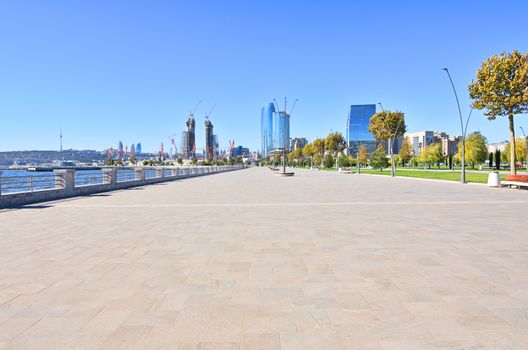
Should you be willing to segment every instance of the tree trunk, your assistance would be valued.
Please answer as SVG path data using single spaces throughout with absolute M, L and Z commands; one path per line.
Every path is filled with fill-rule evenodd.
M 510 112 L 509 118 L 510 140 L 510 170 L 511 174 L 516 174 L 516 155 L 515 138 L 514 119 L 514 115 Z

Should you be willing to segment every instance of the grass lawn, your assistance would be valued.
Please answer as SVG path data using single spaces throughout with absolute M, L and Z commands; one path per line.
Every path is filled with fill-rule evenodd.
M 444 172 L 421 170 L 402 170 L 398 169 L 396 172 L 396 176 L 410 177 L 442 180 L 459 181 L 461 176 L 459 171 L 451 172 Z M 487 183 L 488 173 L 466 173 L 466 182 L 483 183 Z M 390 168 L 383 171 L 368 169 L 361 169 L 361 173 L 366 174 L 373 174 L 390 176 Z M 506 175 L 502 174 L 500 177 L 502 181 L 505 179 Z

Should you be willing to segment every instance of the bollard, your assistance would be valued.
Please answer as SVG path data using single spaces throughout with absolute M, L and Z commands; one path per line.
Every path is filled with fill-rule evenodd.
M 487 185 L 490 187 L 500 187 L 500 180 L 499 173 L 497 172 L 490 172 L 488 176 L 488 178 Z
M 145 173 L 144 168 L 134 168 L 134 179 L 135 181 L 139 181 L 143 182 L 145 179 Z
M 73 169 L 59 169 L 53 171 L 55 176 L 57 176 L 62 180 L 60 181 L 56 181 L 55 185 L 55 189 L 56 188 L 62 189 L 68 191 L 73 191 L 75 187 L 74 178 L 75 180 L 75 170 Z
M 102 170 L 103 180 L 103 184 L 110 185 L 115 185 L 117 182 L 117 169 L 115 168 L 103 168 Z

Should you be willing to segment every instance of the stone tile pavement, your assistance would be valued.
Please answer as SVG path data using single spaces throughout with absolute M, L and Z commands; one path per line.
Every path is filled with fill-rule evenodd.
M 528 349 L 528 242 L 527 219 L 528 191 L 493 189 L 476 185 L 321 172 L 298 171 L 294 178 L 275 178 L 267 168 L 241 171 L 168 183 L 0 212 L 0 349 L 266 349 L 301 350 L 316 349 Z

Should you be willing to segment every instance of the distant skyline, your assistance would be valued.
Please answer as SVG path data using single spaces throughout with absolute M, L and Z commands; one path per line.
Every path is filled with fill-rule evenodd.
M 169 135 L 176 134 L 178 148 L 190 109 L 203 100 L 195 116 L 197 148 L 205 147 L 204 116 L 216 103 L 211 119 L 221 147 L 228 147 L 228 139 L 253 150 L 261 150 L 260 130 L 261 108 L 275 98 L 279 101 L 299 99 L 291 119 L 291 136 L 312 139 L 327 135 L 331 129 L 346 134 L 346 119 L 350 105 L 383 103 L 384 108 L 405 112 L 408 131 L 439 130 L 454 135 L 461 134 L 458 113 L 450 84 L 442 68 L 448 67 L 453 77 L 465 116 L 469 111 L 468 85 L 483 60 L 492 55 L 515 50 L 528 52 L 527 3 L 523 1 L 446 1 L 434 3 L 407 1 L 350 2 L 346 1 L 328 1 L 317 3 L 298 1 L 239 2 L 235 1 L 155 1 L 0 1 L 0 151 L 38 149 L 59 150 L 61 128 L 64 149 L 103 149 L 117 146 L 119 139 L 127 146 L 141 142 L 144 152 L 155 152 L 163 141 L 167 152 L 170 148 Z M 508 140 L 507 118 L 488 121 L 481 111 L 474 111 L 468 132 L 480 131 L 492 142 Z M 528 131 L 528 115 L 516 116 L 516 133 L 521 137 L 520 126 Z

